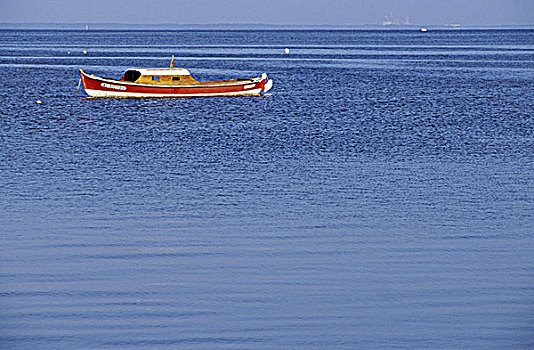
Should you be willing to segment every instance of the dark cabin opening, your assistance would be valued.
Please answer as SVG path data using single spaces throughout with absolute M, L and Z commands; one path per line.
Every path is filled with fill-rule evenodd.
M 133 82 L 135 82 L 141 75 L 142 74 L 138 71 L 134 70 L 129 70 L 124 73 L 124 81 Z

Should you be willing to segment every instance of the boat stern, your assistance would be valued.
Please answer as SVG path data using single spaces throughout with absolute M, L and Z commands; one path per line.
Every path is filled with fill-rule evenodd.
M 268 78 L 267 74 L 265 73 L 263 73 L 261 77 L 262 83 L 263 81 L 262 88 L 263 93 L 265 93 L 269 91 L 272 88 L 273 84 L 273 80 Z

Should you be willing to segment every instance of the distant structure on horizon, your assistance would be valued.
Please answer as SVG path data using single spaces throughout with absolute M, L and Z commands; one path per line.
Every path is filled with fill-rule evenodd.
M 393 25 L 410 25 L 410 22 L 407 16 L 402 17 L 397 16 L 391 12 L 387 13 L 382 24 L 382 25 L 386 26 Z

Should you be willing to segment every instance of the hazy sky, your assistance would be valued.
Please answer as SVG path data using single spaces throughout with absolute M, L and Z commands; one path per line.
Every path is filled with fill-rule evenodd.
M 381 24 L 389 12 L 400 18 L 407 17 L 412 24 L 444 24 L 459 23 L 463 25 L 517 25 L 534 24 L 534 0 L 326 0 L 149 0 L 0 0 L 0 22 L 7 23 L 43 22 L 54 23 L 128 23 L 159 24 L 254 23 L 308 25 L 313 24 L 329 24 L 348 25 Z

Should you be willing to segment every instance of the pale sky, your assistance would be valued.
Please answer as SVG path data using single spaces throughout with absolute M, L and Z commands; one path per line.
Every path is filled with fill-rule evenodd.
M 534 0 L 328 0 L 135 0 L 0 0 L 0 23 L 118 23 L 141 24 L 201 24 L 230 23 L 245 24 L 252 23 L 294 25 L 352 25 L 381 24 L 389 12 L 400 18 L 407 18 L 411 24 L 449 24 L 458 23 L 464 25 L 534 25 Z

